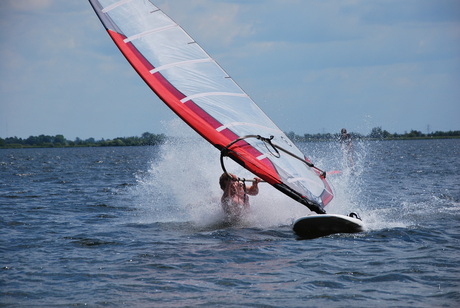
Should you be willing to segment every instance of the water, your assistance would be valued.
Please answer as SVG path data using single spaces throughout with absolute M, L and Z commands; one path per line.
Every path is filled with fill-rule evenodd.
M 276 191 L 262 184 L 259 196 L 251 198 L 252 214 L 237 225 L 224 225 L 219 203 L 218 178 L 221 172 L 216 149 L 195 138 L 185 136 L 159 147 L 37 149 L 0 150 L 0 231 L 0 305 L 4 307 L 59 307 L 80 306 L 101 307 L 325 307 L 456 307 L 460 302 L 460 163 L 460 140 L 433 140 L 356 143 L 355 168 L 353 172 L 343 167 L 337 144 L 309 143 L 300 145 L 318 166 L 343 172 L 329 177 L 336 191 L 336 198 L 326 209 L 332 213 L 360 212 L 368 230 L 360 234 L 334 235 L 312 240 L 297 240 L 291 229 L 292 220 L 308 213 L 306 208 L 282 196 Z M 228 169 L 243 173 L 230 163 Z

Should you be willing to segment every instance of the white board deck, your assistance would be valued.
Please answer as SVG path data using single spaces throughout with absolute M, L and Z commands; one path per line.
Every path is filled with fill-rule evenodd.
M 364 223 L 359 219 L 343 215 L 335 214 L 322 214 L 320 215 L 313 215 L 299 218 L 294 222 L 293 227 L 294 232 L 301 238 L 307 239 L 311 239 L 329 235 L 339 233 L 356 233 L 364 231 Z

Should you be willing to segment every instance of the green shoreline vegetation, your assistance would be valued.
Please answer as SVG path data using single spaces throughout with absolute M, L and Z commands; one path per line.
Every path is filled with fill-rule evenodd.
M 4 139 L 0 138 L 0 148 L 26 148 L 69 147 L 101 147 L 124 146 L 152 146 L 161 144 L 168 138 L 163 134 L 153 134 L 148 132 L 144 132 L 141 137 L 119 137 L 112 139 L 106 139 L 96 140 L 93 138 L 89 138 L 84 140 L 77 137 L 75 140 L 68 140 L 62 135 L 51 136 L 47 135 L 31 136 L 29 138 L 25 139 L 14 137 L 9 137 Z
M 358 134 L 360 133 L 349 132 L 352 138 L 356 140 L 405 140 L 428 139 L 451 139 L 460 138 L 460 131 L 446 131 L 448 132 L 438 131 L 434 132 L 425 134 L 420 131 L 412 130 L 403 134 L 394 133 L 390 133 L 386 130 L 384 130 L 380 127 L 374 127 L 368 135 Z M 297 142 L 320 141 L 328 141 L 337 140 L 341 137 L 339 133 L 333 134 L 328 133 L 322 134 L 305 134 L 302 136 L 297 135 L 292 132 L 286 134 L 290 139 Z
M 139 137 L 119 137 L 112 139 L 105 139 L 97 140 L 90 138 L 83 140 L 77 137 L 75 140 L 68 140 L 62 135 L 51 136 L 47 135 L 31 136 L 26 139 L 15 137 L 0 138 L 0 148 L 33 148 L 56 147 L 96 147 L 129 146 L 154 146 L 164 143 L 167 138 L 165 134 L 154 134 L 146 132 Z M 460 131 L 452 131 L 444 132 L 438 131 L 425 134 L 419 131 L 413 130 L 408 133 L 400 134 L 396 133 L 392 134 L 380 127 L 374 127 L 368 135 L 364 135 L 356 133 L 350 132 L 353 139 L 362 140 L 400 140 L 423 139 L 447 139 L 460 138 Z M 340 133 L 334 134 L 329 133 L 319 134 L 310 134 L 298 135 L 292 132 L 286 133 L 290 139 L 296 142 L 328 141 L 339 140 Z

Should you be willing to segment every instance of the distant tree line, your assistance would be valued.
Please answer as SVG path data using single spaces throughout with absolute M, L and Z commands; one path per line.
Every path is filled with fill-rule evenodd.
M 114 139 L 102 139 L 97 141 L 93 138 L 89 138 L 84 140 L 77 137 L 75 140 L 68 140 L 62 135 L 51 136 L 47 135 L 31 136 L 26 139 L 16 137 L 0 138 L 0 148 L 14 148 L 37 147 L 69 147 L 128 146 L 151 146 L 161 144 L 168 138 L 163 134 L 154 134 L 146 132 L 139 137 L 118 137 Z M 446 132 L 438 131 L 425 134 L 420 131 L 412 130 L 403 134 L 394 133 L 390 133 L 380 127 L 374 127 L 368 135 L 350 132 L 353 139 L 372 140 L 392 140 L 415 139 L 429 139 L 452 138 L 460 138 L 460 131 L 450 131 Z M 292 140 L 298 142 L 318 141 L 339 140 L 340 133 L 335 134 L 327 133 L 319 134 L 310 134 L 298 135 L 292 132 L 286 134 Z
M 76 147 L 123 146 L 145 146 L 149 145 L 151 146 L 163 143 L 167 137 L 163 134 L 153 134 L 148 132 L 144 132 L 141 137 L 118 137 L 114 139 L 106 139 L 96 140 L 93 138 L 89 138 L 84 140 L 77 137 L 75 140 L 68 140 L 62 135 L 51 136 L 47 135 L 31 136 L 25 139 L 16 137 L 0 138 L 0 148 L 14 148 L 37 147 Z
M 424 134 L 420 131 L 414 130 L 409 131 L 411 132 L 406 132 L 403 134 L 394 133 L 392 134 L 385 130 L 380 127 L 376 127 L 371 130 L 371 133 L 366 137 L 374 139 L 411 139 L 415 138 L 415 139 L 448 138 L 460 138 L 460 131 L 446 131 L 448 132 L 438 131 Z
M 386 130 L 384 130 L 380 127 L 374 127 L 369 134 L 365 135 L 359 133 L 349 132 L 353 139 L 372 140 L 393 140 L 416 139 L 430 139 L 453 138 L 460 138 L 460 131 L 446 131 L 448 132 L 439 131 L 428 133 L 422 133 L 421 131 L 413 130 L 406 132 L 402 134 L 394 133 L 390 133 Z M 340 136 L 340 133 L 333 134 L 329 133 L 317 134 L 310 134 L 298 135 L 293 132 L 286 133 L 291 140 L 301 142 L 313 141 L 317 141 L 338 140 Z

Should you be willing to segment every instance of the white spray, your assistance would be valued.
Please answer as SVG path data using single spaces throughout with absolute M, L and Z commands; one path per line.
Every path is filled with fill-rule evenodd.
M 159 147 L 147 173 L 138 175 L 138 183 L 132 191 L 133 198 L 141 209 L 143 222 L 188 222 L 199 228 L 207 228 L 221 225 L 226 220 L 220 204 L 222 192 L 219 186 L 218 180 L 222 172 L 219 159 L 220 155 L 219 151 L 200 137 L 181 121 L 177 119 L 167 123 L 168 136 L 173 136 L 164 144 Z M 290 225 L 294 219 L 307 214 L 308 209 L 287 197 L 266 183 L 260 183 L 258 196 L 250 196 L 251 210 L 249 215 L 239 222 L 238 226 L 267 228 L 273 226 Z M 228 171 L 237 175 L 242 178 L 252 179 L 254 175 L 250 173 L 230 159 L 225 159 L 225 164 Z

